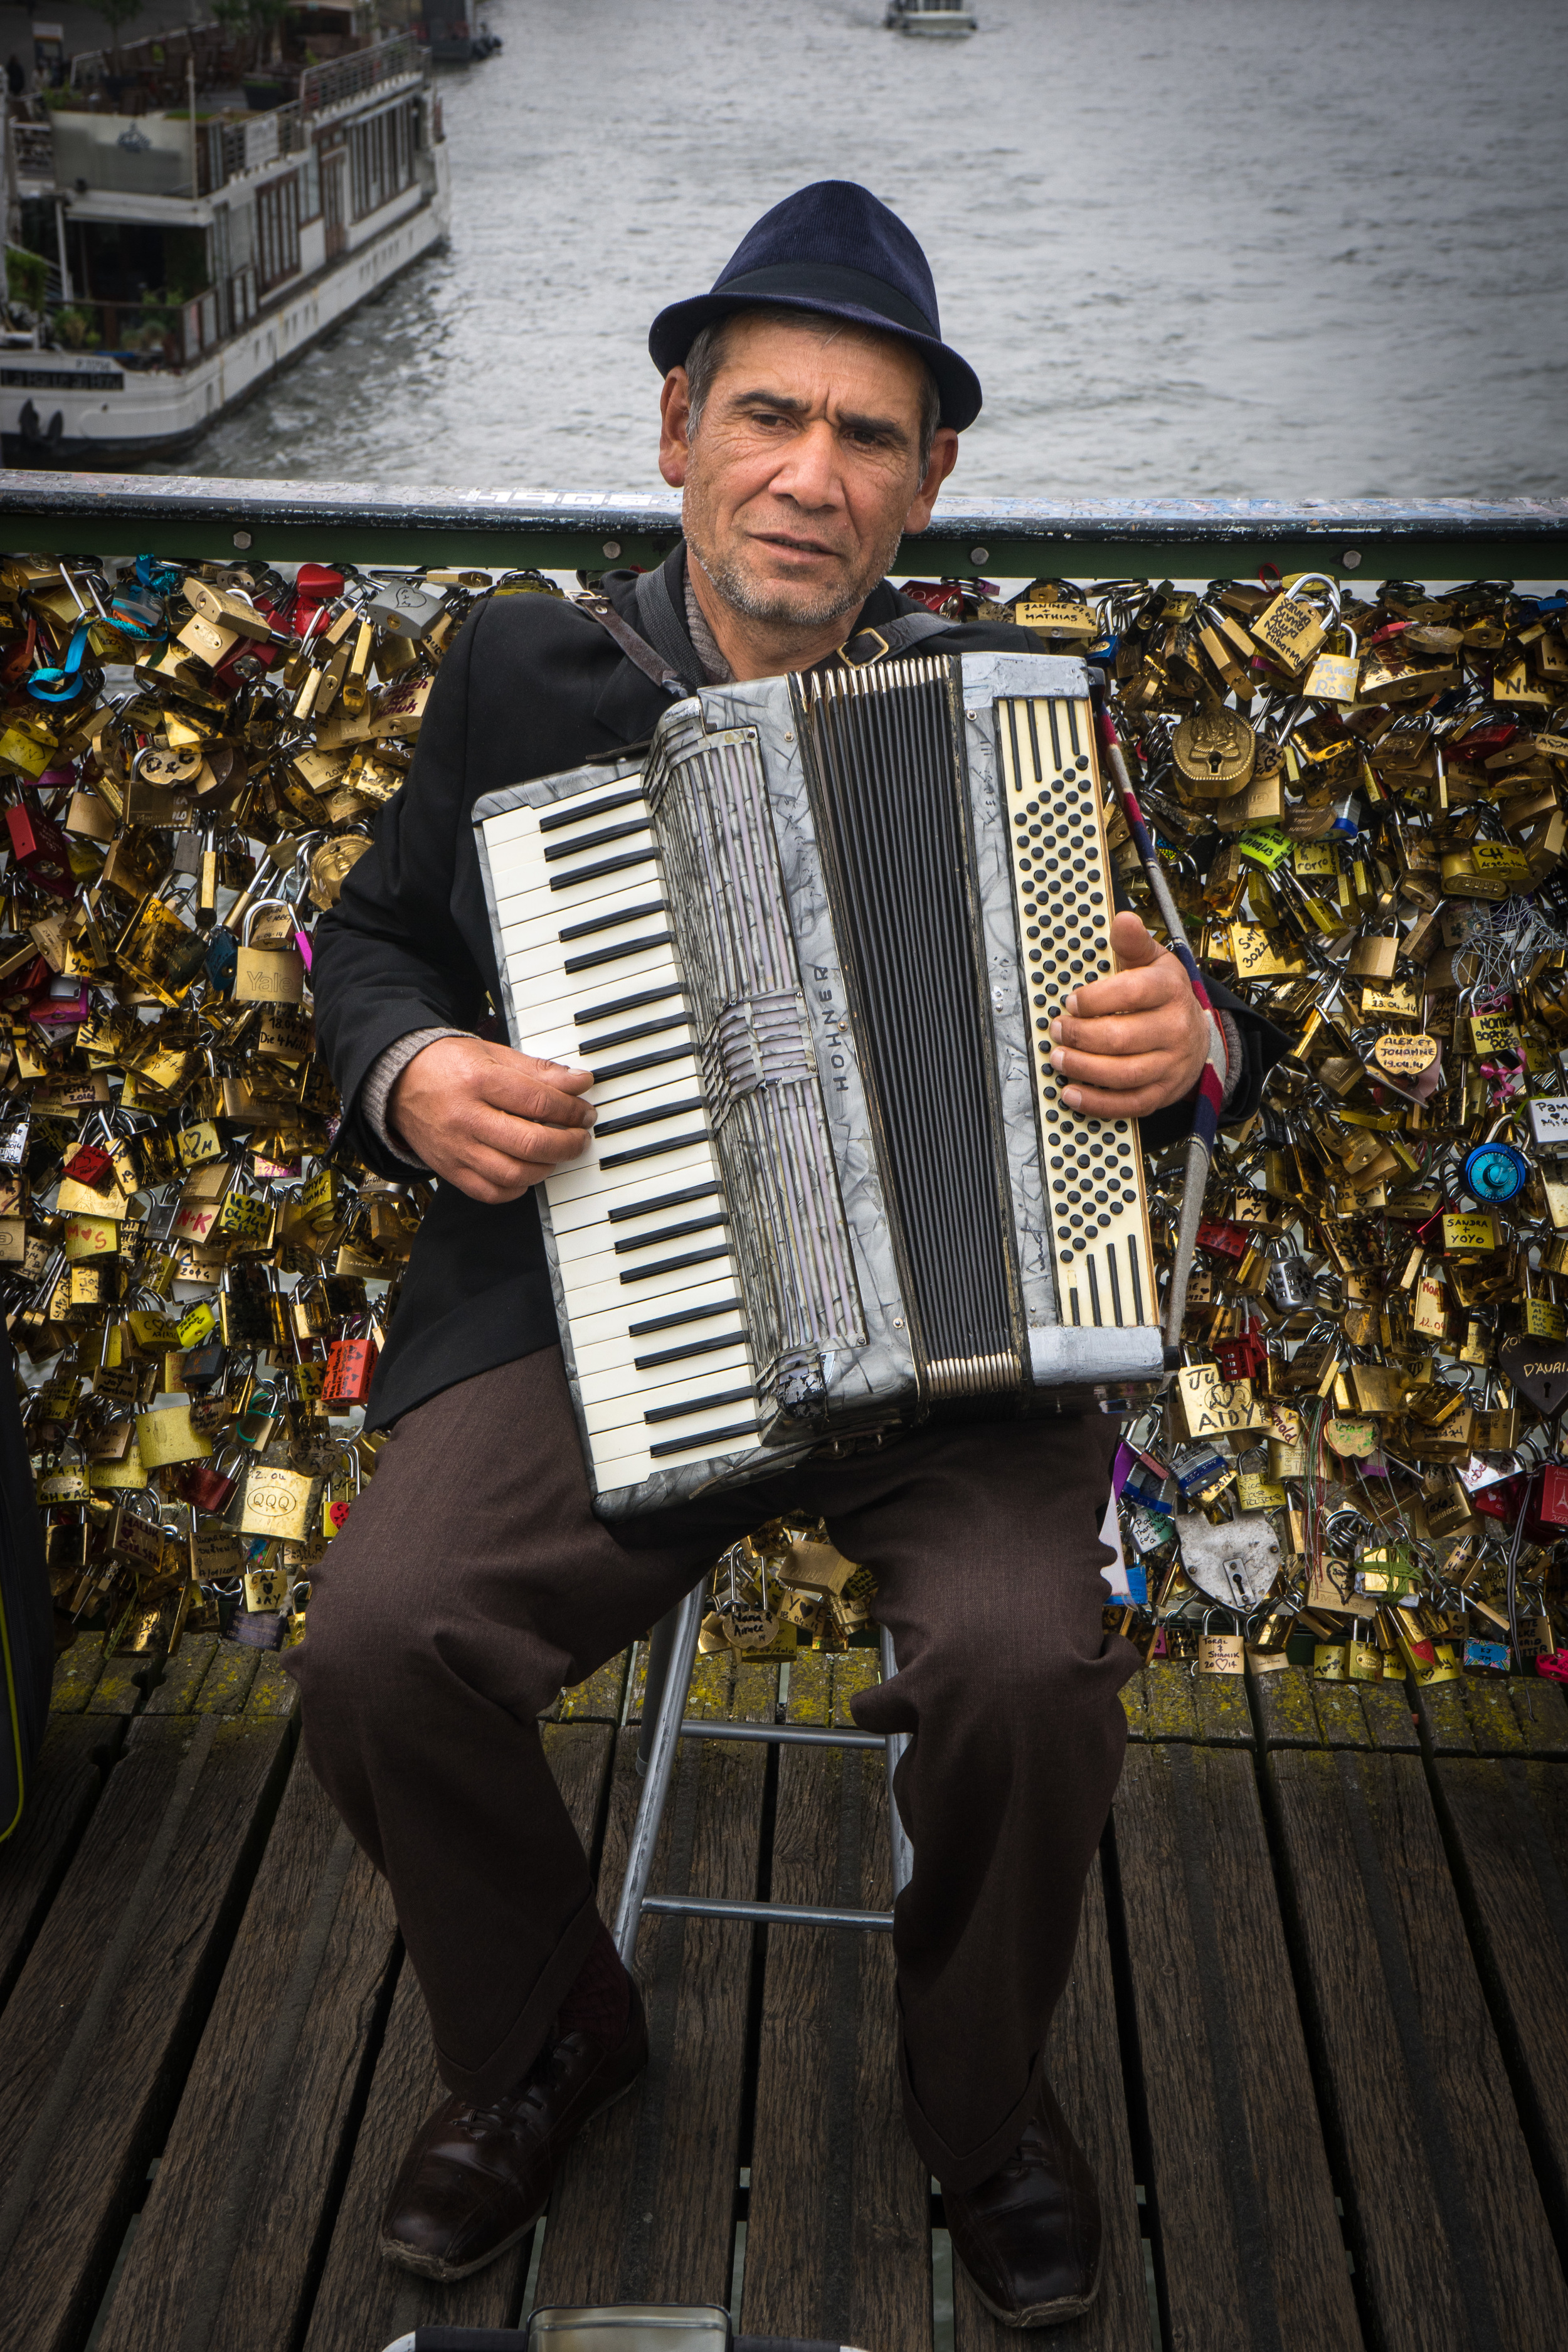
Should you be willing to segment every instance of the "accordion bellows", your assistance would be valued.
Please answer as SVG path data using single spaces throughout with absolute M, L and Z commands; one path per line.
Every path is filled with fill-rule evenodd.
M 763 1475 L 819 1444 L 947 1412 L 994 1415 L 1072 1405 L 1162 1376 L 1163 1355 L 1136 1123 L 1087 1119 L 1066 1109 L 1049 1064 L 1048 1023 L 1075 984 L 1107 971 L 1113 900 L 1084 668 L 1070 658 L 988 654 L 911 658 L 704 690 L 665 715 L 642 772 L 602 763 L 488 796 L 474 812 L 512 1040 L 521 1049 L 594 1069 L 599 1118 L 588 1154 L 540 1190 L 567 1363 L 598 1510 L 612 1517 Z

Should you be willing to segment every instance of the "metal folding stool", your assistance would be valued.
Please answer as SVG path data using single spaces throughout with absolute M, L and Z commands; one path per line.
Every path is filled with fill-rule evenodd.
M 893 1798 L 892 1775 L 909 1743 L 909 1735 L 731 1723 L 686 1718 L 685 1711 L 697 1651 L 706 1584 L 705 1578 L 652 1629 L 637 1764 L 645 1779 L 613 1935 L 622 1959 L 629 1968 L 643 1913 L 748 1920 L 770 1925 L 795 1924 L 891 1930 L 893 1913 L 824 1906 L 647 1895 L 647 1889 L 677 1750 L 681 1738 L 791 1746 L 884 1750 L 888 1770 L 892 1883 L 895 1899 L 910 1879 L 911 1850 Z M 890 1637 L 884 1628 L 881 1636 L 882 1677 L 889 1680 L 895 1670 Z

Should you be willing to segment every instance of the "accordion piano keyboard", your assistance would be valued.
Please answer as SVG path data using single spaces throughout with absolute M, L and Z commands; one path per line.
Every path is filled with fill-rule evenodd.
M 1089 703 L 1034 698 L 1005 699 L 997 705 L 1001 761 L 1013 841 L 1013 870 L 1026 971 L 1056 1276 L 1062 1319 L 1070 1324 L 1131 1326 L 1158 1321 L 1157 1296 L 1151 1265 L 1142 1161 L 1136 1122 L 1087 1118 L 1068 1108 L 1050 1063 L 1049 1025 L 1074 988 L 1111 971 L 1109 933 L 1114 905 Z
M 699 1085 L 694 1048 L 646 803 L 633 778 L 615 785 L 544 809 L 517 809 L 486 821 L 484 831 L 516 1034 L 531 1053 L 595 1071 L 598 1122 L 585 1155 L 544 1184 L 596 1489 L 604 1493 L 752 1443 L 757 1427 L 754 1377 L 714 1152 Z

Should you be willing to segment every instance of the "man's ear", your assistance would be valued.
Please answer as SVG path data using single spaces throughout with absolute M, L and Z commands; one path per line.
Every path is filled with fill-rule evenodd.
M 659 449 L 659 468 L 664 481 L 672 488 L 684 487 L 690 457 L 690 408 L 689 379 L 683 365 L 672 368 L 665 378 L 660 395 L 661 427 Z
M 919 532 L 929 523 L 936 497 L 942 484 L 954 467 L 958 454 L 958 435 L 952 427 L 939 426 L 933 440 L 931 457 L 925 474 L 906 518 L 904 529 L 907 532 Z M 674 478 L 666 472 L 665 479 L 673 481 Z

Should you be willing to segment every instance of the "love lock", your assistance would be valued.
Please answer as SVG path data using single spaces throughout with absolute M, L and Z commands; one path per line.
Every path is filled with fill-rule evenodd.
M 1179 1522 L 1183 1566 L 1191 1581 L 1208 1598 L 1234 1608 L 1256 1605 L 1267 1596 L 1277 1580 L 1281 1558 L 1279 1541 L 1266 1514 L 1247 1513 L 1215 1526 L 1200 1517 L 1184 1517 Z
M 193 784 L 202 772 L 203 756 L 200 747 L 167 748 L 148 744 L 138 752 L 133 762 L 133 772 L 139 781 L 153 786 L 173 789 Z

